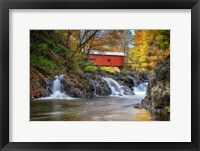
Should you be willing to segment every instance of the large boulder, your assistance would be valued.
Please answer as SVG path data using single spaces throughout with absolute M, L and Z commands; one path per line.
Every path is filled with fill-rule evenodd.
M 139 105 L 142 109 L 143 108 L 147 109 L 153 112 L 159 113 L 163 113 L 168 114 L 170 113 L 170 65 L 169 58 L 167 58 L 163 64 L 157 69 L 156 69 L 154 74 L 151 78 L 148 87 L 147 92 L 147 96 L 143 99 Z

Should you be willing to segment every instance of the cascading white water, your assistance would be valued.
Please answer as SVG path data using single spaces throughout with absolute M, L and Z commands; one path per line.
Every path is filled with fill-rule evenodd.
M 126 96 L 124 91 L 123 86 L 121 86 L 118 82 L 111 78 L 103 77 L 101 78 L 105 81 L 106 81 L 107 84 L 111 91 L 112 92 L 110 96 Z M 147 87 L 148 83 L 141 83 L 137 84 L 136 81 L 135 81 L 134 85 L 138 84 L 136 85 L 138 86 L 134 86 L 133 88 L 133 92 L 136 94 L 134 95 L 140 95 L 144 96 L 146 95 Z
M 55 91 L 60 91 L 61 89 L 61 82 L 59 78 L 61 78 L 59 76 L 55 76 L 55 80 L 53 82 L 53 93 L 57 92 Z
M 148 83 L 142 83 L 137 84 L 137 83 L 135 80 L 134 85 L 138 85 L 133 87 L 133 94 L 129 93 L 127 93 L 127 86 L 123 86 L 118 83 L 118 82 L 111 78 L 106 77 L 102 77 L 102 81 L 103 79 L 107 84 L 111 91 L 111 95 L 109 96 L 124 96 L 122 97 L 133 96 L 135 93 L 136 97 L 137 95 L 141 97 L 145 96 L 146 95 L 147 87 Z M 73 99 L 67 95 L 64 90 L 64 86 L 61 81 L 64 77 L 64 75 L 57 75 L 56 74 L 55 79 L 52 84 L 52 94 L 48 97 L 39 98 L 39 100 L 48 99 Z M 93 80 L 93 86 L 95 90 L 94 93 L 95 96 L 96 94 L 96 90 L 95 86 L 96 84 Z
M 123 86 L 121 86 L 118 82 L 111 78 L 103 77 L 102 78 L 105 82 L 106 80 L 106 82 L 108 86 L 111 90 L 112 93 L 111 96 L 124 96 L 124 93 Z
M 70 98 L 71 100 L 71 97 L 67 96 L 63 91 L 62 88 L 63 90 L 61 82 L 62 78 L 63 80 L 64 75 L 56 75 L 55 77 L 55 81 L 54 79 L 52 89 L 52 93 L 49 97 L 39 98 L 42 99 L 68 99 Z
M 56 99 L 65 99 L 69 97 L 64 93 L 61 91 L 61 80 L 63 79 L 64 75 L 57 75 L 56 77 L 55 75 L 55 80 L 53 82 L 53 86 L 52 93 L 49 98 Z
M 136 95 L 146 95 L 146 94 L 148 83 L 142 83 L 138 84 L 138 85 L 133 87 L 133 90 Z

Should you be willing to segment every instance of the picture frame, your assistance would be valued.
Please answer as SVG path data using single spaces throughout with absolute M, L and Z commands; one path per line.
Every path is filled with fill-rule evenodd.
M 199 110 L 200 108 L 199 97 L 200 97 L 198 92 L 200 84 L 199 76 L 200 74 L 200 54 L 199 52 L 200 42 L 199 38 L 200 34 L 200 21 L 199 17 L 200 13 L 200 2 L 197 0 L 128 0 L 106 0 L 108 1 L 102 0 L 93 1 L 89 0 L 79 0 L 75 1 L 67 0 L 61 0 L 57 1 L 53 0 L 31 0 L 27 1 L 23 0 L 1 0 L 0 5 L 1 14 L 0 19 L 0 31 L 1 35 L 0 42 L 0 61 L 1 59 L 0 68 L 0 113 L 0 122 L 1 120 L 0 129 L 1 135 L 0 146 L 1 150 L 47 150 L 116 150 L 141 150 L 145 151 L 150 150 L 168 150 L 172 151 L 185 150 L 191 150 L 196 151 L 200 150 L 200 132 L 199 128 L 200 122 L 200 114 Z M 191 9 L 191 34 L 192 66 L 191 76 L 192 108 L 191 129 L 192 127 L 191 136 L 191 142 L 121 142 L 120 143 L 116 142 L 53 142 L 9 142 L 9 97 L 10 99 L 9 91 L 9 87 L 11 84 L 9 80 L 9 9 Z

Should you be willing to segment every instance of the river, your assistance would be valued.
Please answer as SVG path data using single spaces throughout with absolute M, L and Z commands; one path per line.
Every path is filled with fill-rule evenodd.
M 141 101 L 142 96 L 138 96 L 134 96 L 120 97 L 101 97 L 93 99 L 73 99 L 63 100 L 65 99 L 59 100 L 43 100 L 31 101 L 30 106 L 31 111 L 30 112 L 30 120 L 33 121 L 162 121 L 169 120 L 168 117 L 162 116 L 164 115 L 159 115 L 153 114 L 148 111 L 144 109 L 137 109 L 133 107 L 133 106 Z
M 137 84 L 137 86 L 133 88 L 135 94 L 129 95 L 125 95 L 124 88 L 118 82 L 111 78 L 102 78 L 106 82 L 112 92 L 110 96 L 104 97 L 100 97 L 98 96 L 94 98 L 71 98 L 63 91 L 63 87 L 61 81 L 64 75 L 55 76 L 55 80 L 53 82 L 52 94 L 48 97 L 42 98 L 37 99 L 30 102 L 30 120 L 33 121 L 164 121 L 169 120 L 169 116 L 166 116 L 158 114 L 154 114 L 144 109 L 137 109 L 133 107 L 137 104 L 141 102 L 141 101 L 146 95 L 147 87 L 148 83 L 143 83 Z

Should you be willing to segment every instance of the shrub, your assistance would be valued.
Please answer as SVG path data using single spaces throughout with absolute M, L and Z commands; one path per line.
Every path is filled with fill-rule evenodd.
M 57 66 L 55 62 L 46 58 L 43 56 L 31 55 L 31 60 L 30 58 L 31 64 L 32 65 L 34 66 L 32 67 L 37 67 L 42 68 L 47 71 L 49 71 L 57 68 Z
M 92 72 L 93 73 L 98 71 L 98 67 L 94 66 L 86 66 L 84 70 L 84 72 Z
M 100 67 L 100 70 L 107 72 L 115 73 L 116 72 L 120 72 L 119 68 L 117 67 L 108 67 L 102 66 L 104 67 Z

